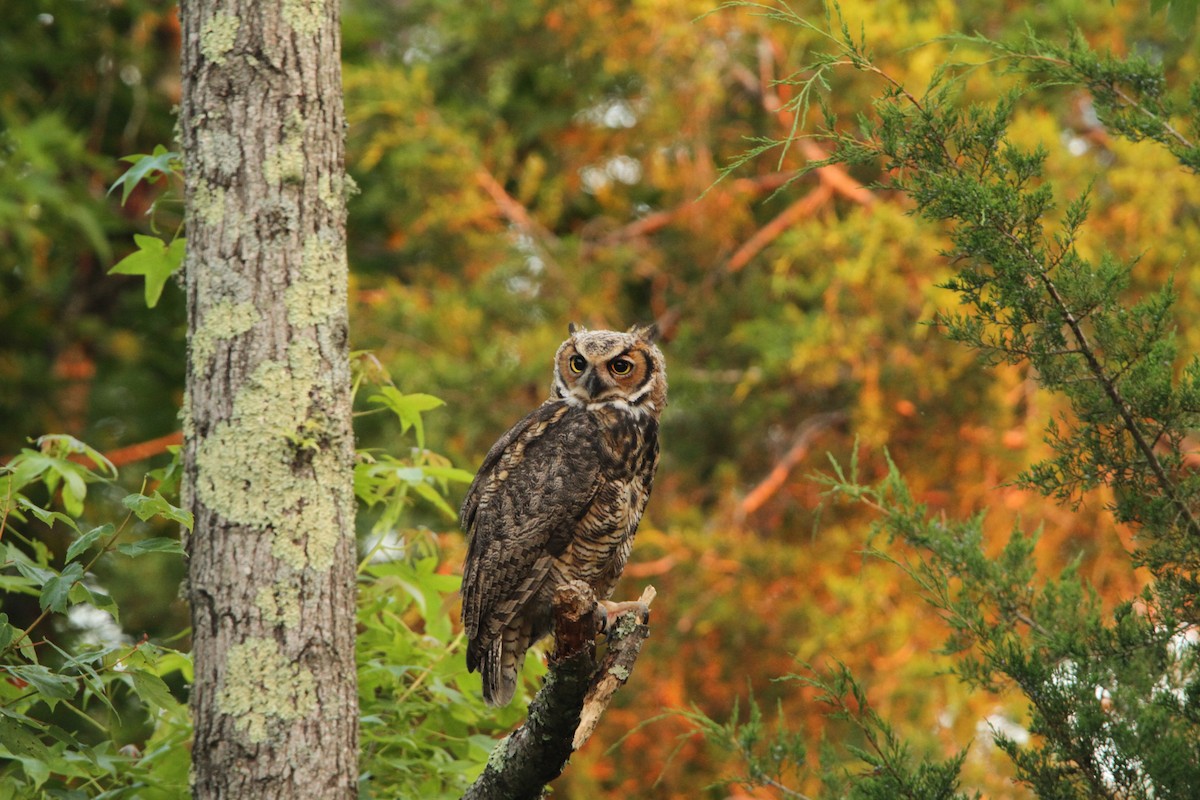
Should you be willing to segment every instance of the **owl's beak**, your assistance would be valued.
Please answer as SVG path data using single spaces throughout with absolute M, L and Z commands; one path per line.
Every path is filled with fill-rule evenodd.
M 597 371 L 593 368 L 587 375 L 582 383 L 590 398 L 597 398 L 604 387 L 599 378 Z

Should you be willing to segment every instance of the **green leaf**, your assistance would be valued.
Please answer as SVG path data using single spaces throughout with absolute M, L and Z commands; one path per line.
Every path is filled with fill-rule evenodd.
M 43 587 L 50 580 L 58 575 L 54 570 L 41 567 L 28 560 L 26 557 L 14 555 L 12 563 L 20 573 L 22 577 L 36 587 Z
M 178 708 L 181 704 L 171 693 L 167 685 L 159 676 L 149 672 L 138 670 L 129 673 L 129 677 L 138 696 L 149 706 L 160 709 L 171 710 Z
M 450 482 L 469 483 L 474 479 L 475 475 L 470 471 L 459 468 L 444 466 L 426 465 L 421 468 L 426 476 L 436 479 Z
M 1188 34 L 1196 22 L 1198 9 L 1200 11 L 1200 0 L 1169 0 L 1169 6 L 1167 12 L 1168 23 L 1174 28 L 1175 35 L 1182 37 Z
M 41 508 L 23 497 L 18 500 L 18 505 L 22 510 L 27 511 L 48 527 L 52 527 L 57 522 L 61 522 L 74 530 L 78 531 L 78 526 L 74 519 L 63 512 L 51 511 Z
M 56 574 L 45 582 L 39 600 L 39 605 L 43 611 L 47 610 L 58 613 L 65 611 L 69 592 L 73 585 L 83 577 L 83 566 L 78 562 L 70 562 L 60 574 Z
M 193 665 L 190 654 L 173 651 L 168 651 L 157 659 L 154 666 L 159 676 L 178 672 L 186 683 L 191 684 L 194 679 Z
M 186 242 L 185 237 L 178 237 L 168 245 L 159 237 L 135 234 L 134 239 L 139 249 L 122 260 L 109 270 L 109 274 L 142 275 L 145 279 L 145 302 L 149 308 L 155 308 L 167 280 L 181 266 L 185 250 Z
M 81 604 L 88 604 L 100 610 L 108 612 L 119 623 L 119 608 L 112 597 L 100 590 L 94 591 L 81 581 L 75 584 L 68 593 L 68 599 L 72 605 Z
M 406 432 L 411 428 L 415 429 L 418 447 L 424 448 L 424 433 L 421 413 L 444 405 L 444 401 L 432 395 L 421 393 L 405 394 L 390 386 L 385 386 L 376 394 L 370 397 L 368 401 L 382 405 L 394 412 L 401 422 L 402 432 Z
M 177 540 L 164 537 L 153 537 L 135 542 L 119 544 L 117 550 L 125 555 L 133 557 L 152 552 L 180 554 L 184 552 L 181 543 Z
M 146 475 L 158 483 L 159 487 L 157 491 L 161 492 L 165 491 L 169 494 L 178 494 L 183 472 L 182 458 L 181 453 L 182 447 L 178 445 L 168 446 L 167 450 L 171 455 L 171 461 L 163 467 L 151 470 Z M 190 523 L 187 527 L 191 529 Z
M 48 434 L 39 437 L 35 443 L 54 463 L 67 463 L 89 477 L 107 479 L 114 479 L 119 475 L 115 465 L 99 451 L 76 438 L 67 434 Z M 98 475 L 77 463 L 70 461 L 69 457 L 74 454 L 85 456 L 89 460 L 102 472 Z M 23 452 L 34 453 L 28 450 Z
M 445 514 L 448 518 L 452 520 L 457 518 L 457 513 L 447 502 L 435 488 L 427 483 L 413 484 L 413 489 L 415 493 L 435 506 Z
M 0 667 L 16 679 L 28 683 L 37 691 L 39 698 L 52 708 L 60 701 L 72 698 L 77 690 L 77 683 L 75 678 L 56 673 L 46 666 L 30 664 Z
M 12 756 L 20 761 L 26 773 L 36 786 L 40 786 L 49 776 L 48 762 L 53 758 L 53 753 L 30 728 L 11 718 L 0 715 L 0 743 Z
M 87 485 L 81 470 L 64 469 L 59 472 L 63 480 L 61 498 L 64 506 L 69 514 L 77 517 L 83 513 L 83 506 L 87 493 Z
M 111 522 L 95 528 L 83 534 L 68 547 L 65 557 L 67 562 L 71 562 L 81 555 L 100 538 L 111 535 L 115 532 L 115 527 Z
M 160 516 L 179 523 L 191 532 L 193 524 L 193 515 L 189 512 L 170 503 L 156 490 L 152 495 L 134 494 L 127 495 L 123 500 L 124 505 L 130 508 L 143 522 L 155 516 Z
M 14 592 L 36 596 L 40 593 L 36 587 L 40 587 L 44 582 L 21 575 L 0 575 L 0 592 Z
M 152 154 L 137 154 L 124 157 L 120 159 L 133 165 L 119 178 L 111 186 L 108 193 L 111 194 L 118 186 L 122 187 L 121 202 L 123 206 L 136 185 L 144 180 L 153 180 L 161 175 L 178 174 L 182 168 L 182 158 L 180 153 L 169 151 L 161 144 L 155 147 Z

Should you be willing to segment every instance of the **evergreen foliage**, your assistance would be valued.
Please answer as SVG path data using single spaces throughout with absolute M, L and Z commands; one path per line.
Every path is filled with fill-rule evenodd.
M 1200 83 L 1171 92 L 1162 66 L 1142 57 L 1121 58 L 1094 52 L 1079 31 L 1060 47 L 1031 35 L 1012 45 L 974 36 L 957 40 L 962 49 L 985 59 L 980 63 L 951 63 L 936 71 L 928 87 L 914 93 L 878 66 L 864 36 L 853 36 L 835 4 L 822 30 L 833 49 L 795 74 L 804 104 L 829 87 L 829 70 L 849 67 L 879 80 L 882 91 L 869 112 L 848 127 L 828 115 L 815 132 L 759 143 L 746 160 L 809 135 L 833 146 L 833 155 L 807 169 L 835 164 L 879 166 L 882 188 L 908 196 L 914 214 L 942 228 L 950 243 L 942 254 L 957 270 L 944 286 L 959 295 L 960 311 L 940 313 L 933 323 L 950 339 L 973 349 L 987 364 L 1024 365 L 1042 388 L 1064 397 L 1067 411 L 1047 424 L 1048 457 L 1030 466 L 1017 481 L 1072 508 L 1100 496 L 1117 522 L 1135 531 L 1130 567 L 1146 567 L 1152 577 L 1141 594 L 1106 609 L 1072 560 L 1038 571 L 1034 557 L 1037 534 L 1015 529 L 998 553 L 983 534 L 984 516 L 951 520 L 916 501 L 894 463 L 878 483 L 862 483 L 855 462 L 826 478 L 829 499 L 863 502 L 878 513 L 874 533 L 907 547 L 871 552 L 902 567 L 950 628 L 945 651 L 956 655 L 954 673 L 968 684 L 996 692 L 1013 685 L 1028 699 L 1030 739 L 994 731 L 996 743 L 1012 759 L 1017 777 L 1040 798 L 1185 798 L 1200 785 L 1200 667 L 1195 602 L 1200 576 L 1200 476 L 1192 454 L 1200 406 L 1200 359 L 1178 353 L 1173 285 L 1134 292 L 1136 262 L 1083 242 L 1089 208 L 1087 187 L 1064 187 L 1047 180 L 1045 148 L 1014 141 L 1009 126 L 1018 108 L 1033 94 L 1069 86 L 1086 88 L 1109 133 L 1166 147 L 1185 170 L 1197 171 L 1196 146 L 1180 130 L 1195 130 L 1200 108 Z M 907 752 L 843 668 L 828 678 L 807 676 L 839 714 L 856 707 L 870 749 L 850 748 L 869 768 L 854 780 L 850 796 L 951 797 L 962 761 L 911 763 Z M 973 70 L 1001 65 L 1016 72 L 1019 85 L 1005 95 L 982 103 L 966 98 Z M 811 28 L 814 24 L 784 9 L 767 12 Z M 768 783 L 752 757 L 747 783 Z M 906 776 L 876 795 L 885 774 Z M 751 722 L 719 740 L 742 736 Z

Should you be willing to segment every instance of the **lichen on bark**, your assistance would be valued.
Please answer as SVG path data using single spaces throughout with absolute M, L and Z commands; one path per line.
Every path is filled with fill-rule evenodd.
M 234 718 L 234 728 L 244 733 L 251 744 L 267 740 L 272 722 L 289 722 L 304 718 L 317 709 L 314 677 L 308 669 L 285 656 L 275 640 L 264 638 L 251 638 L 231 647 L 228 652 L 226 668 L 222 673 L 222 685 L 217 696 L 218 707 L 221 712 Z
M 202 29 L 200 44 L 201 50 L 205 57 L 217 65 L 224 65 L 228 53 L 232 50 L 241 21 L 235 16 L 224 12 L 217 12 L 211 16 Z
M 288 362 L 265 361 L 258 365 L 234 400 L 232 415 L 216 424 L 198 448 L 196 489 L 201 502 L 230 522 L 263 530 L 273 529 L 272 553 L 298 572 L 306 567 L 322 570 L 329 568 L 340 532 L 336 526 L 340 499 L 331 487 L 339 486 L 342 467 L 339 454 L 329 447 L 319 414 L 314 416 L 312 396 L 320 367 L 320 357 L 313 343 L 299 338 L 288 350 Z M 288 523 L 280 524 L 282 511 Z
M 286 628 L 295 628 L 299 626 L 301 615 L 299 586 L 292 582 L 278 581 L 271 585 L 259 587 L 255 604 L 262 613 L 264 621 L 270 624 L 278 624 Z
M 240 335 L 250 330 L 261 318 L 254 304 L 249 302 L 237 303 L 227 300 L 216 303 L 204 314 L 204 319 L 193 332 L 190 342 L 190 353 L 194 371 L 203 372 L 207 367 L 207 362 L 214 354 L 218 340 L 227 339 Z
M 331 242 L 329 237 L 316 234 L 305 240 L 299 272 L 285 293 L 285 304 L 287 308 L 289 322 L 298 326 L 314 325 L 321 322 L 331 315 L 343 311 L 346 305 L 345 281 L 329 281 L 330 275 L 345 275 L 347 268 L 344 249 L 340 249 Z

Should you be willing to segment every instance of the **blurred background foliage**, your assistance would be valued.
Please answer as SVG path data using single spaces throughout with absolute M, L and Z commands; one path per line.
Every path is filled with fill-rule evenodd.
M 724 797 L 731 789 L 704 789 L 727 773 L 732 754 L 704 743 L 682 716 L 637 726 L 665 709 L 694 707 L 722 719 L 749 688 L 767 710 L 779 703 L 813 744 L 855 736 L 850 726 L 826 719 L 813 687 L 770 680 L 803 663 L 845 662 L 863 684 L 875 709 L 931 754 L 945 758 L 973 739 L 963 776 L 994 796 L 1022 796 L 988 730 L 1023 724 L 1024 703 L 971 692 L 945 676 L 944 626 L 899 569 L 864 557 L 866 509 L 821 507 L 820 487 L 808 476 L 857 450 L 864 481 L 884 474 L 886 446 L 919 500 L 956 518 L 988 509 L 987 528 L 1000 542 L 1021 517 L 1045 521 L 1037 562 L 1048 574 L 1081 555 L 1080 572 L 1104 598 L 1130 597 L 1146 578 L 1128 567 L 1129 532 L 1114 525 L 1096 496 L 1074 514 L 1007 483 L 1046 451 L 1041 431 L 1060 410 L 1021 367 L 988 368 L 925 324 L 955 299 L 936 285 L 952 273 L 938 253 L 947 241 L 912 216 L 909 200 L 867 187 L 881 175 L 830 168 L 789 183 L 797 168 L 824 155 L 810 143 L 757 159 L 717 181 L 755 137 L 784 137 L 796 121 L 783 80 L 824 43 L 811 31 L 778 24 L 749 7 L 717 9 L 711 0 L 470 3 L 453 0 L 346 1 L 343 22 L 349 169 L 361 191 L 349 207 L 353 347 L 372 351 L 403 393 L 430 392 L 448 405 L 426 421 L 425 439 L 456 466 L 473 470 L 496 437 L 548 393 L 552 354 L 570 321 L 603 328 L 656 320 L 663 326 L 671 386 L 659 478 L 619 595 L 635 597 L 647 582 L 658 588 L 653 637 L 634 678 L 556 788 L 563 797 Z M 149 0 L 17 2 L 0 35 L 0 458 L 44 432 L 67 432 L 106 452 L 119 467 L 155 455 L 177 430 L 185 347 L 182 291 L 169 285 L 156 311 L 145 311 L 140 280 L 104 274 L 154 225 L 171 233 L 179 219 L 146 213 L 164 186 L 140 186 L 124 207 L 106 190 L 124 169 L 117 158 L 173 142 L 179 35 L 174 4 Z M 1083 92 L 1049 88 L 1021 100 L 1013 138 L 1048 148 L 1048 177 L 1063 186 L 1094 184 L 1087 238 L 1139 263 L 1135 294 L 1176 279 L 1182 322 L 1200 314 L 1200 273 L 1186 267 L 1200 240 L 1200 186 L 1164 153 L 1108 138 Z M 1004 41 L 1031 31 L 1053 41 L 1077 26 L 1093 47 L 1161 59 L 1169 76 L 1197 74 L 1195 38 L 1139 3 L 846 0 L 841 7 L 852 28 L 867 29 L 877 62 L 906 83 L 921 86 L 956 50 L 943 34 L 976 32 Z M 129 575 L 113 562 L 105 579 L 120 599 L 127 633 L 173 640 L 188 624 L 177 595 L 178 568 Z M 466 548 L 454 524 L 431 509 L 411 519 L 439 543 L 443 571 L 456 572 Z M 828 93 L 840 117 L 852 118 L 881 87 L 843 71 Z M 359 423 L 360 447 L 390 448 L 395 427 L 367 415 Z M 990 100 L 1015 79 L 982 72 L 968 90 Z M 1184 351 L 1200 351 L 1200 329 L 1181 325 Z M 821 17 L 819 2 L 795 2 L 797 12 Z

